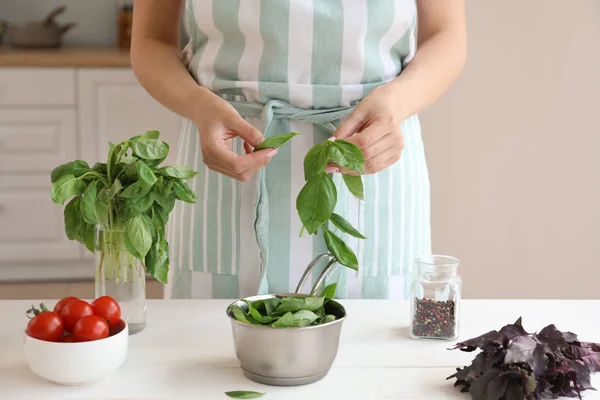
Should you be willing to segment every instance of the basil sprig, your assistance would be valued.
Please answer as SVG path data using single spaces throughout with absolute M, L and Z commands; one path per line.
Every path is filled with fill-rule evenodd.
M 85 161 L 77 160 L 61 165 L 51 172 L 51 196 L 54 203 L 61 205 L 70 200 L 64 208 L 65 231 L 68 238 L 83 243 L 90 252 L 95 252 L 94 225 L 102 226 L 103 241 L 111 246 L 115 267 L 123 260 L 115 249 L 126 249 L 134 257 L 142 262 L 146 271 L 162 283 L 167 283 L 169 264 L 169 245 L 165 237 L 165 227 L 176 200 L 195 204 L 195 194 L 184 181 L 193 178 L 198 172 L 183 166 L 159 166 L 169 154 L 169 145 L 159 139 L 159 131 L 150 131 L 117 144 L 110 143 L 110 148 L 106 163 L 96 163 L 91 169 Z M 103 253 L 100 260 L 106 264 Z

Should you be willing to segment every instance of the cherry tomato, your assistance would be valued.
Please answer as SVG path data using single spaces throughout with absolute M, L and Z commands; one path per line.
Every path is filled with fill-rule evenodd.
M 55 342 L 59 341 L 62 337 L 64 328 L 63 321 L 60 315 L 54 312 L 46 311 L 48 312 L 42 312 L 31 319 L 28 323 L 26 331 L 27 334 L 32 337 L 41 340 Z
M 63 336 L 60 340 L 60 342 L 74 342 L 74 340 L 73 335 L 65 335 L 67 336 Z
M 57 303 L 54 308 L 53 311 L 59 314 L 60 315 L 65 306 L 72 301 L 76 300 L 80 300 L 76 297 L 70 296 L 62 299 L 58 302 Z
M 108 325 L 104 319 L 95 315 L 89 315 L 83 317 L 77 321 L 73 329 L 73 338 L 75 342 L 81 342 L 92 341 L 106 338 L 109 334 L 109 329 Z
M 119 333 L 124 329 L 125 329 L 125 324 L 124 320 L 120 319 L 119 319 L 117 323 L 115 325 L 111 326 L 109 326 L 109 336 L 113 336 Z
M 84 317 L 93 315 L 93 309 L 91 305 L 85 301 L 81 300 L 74 300 L 66 305 L 63 310 L 61 314 L 63 320 L 64 326 L 65 331 L 72 333 L 74 327 L 76 323 L 79 319 Z
M 110 327 L 118 325 L 121 315 L 120 305 L 110 296 L 103 296 L 94 300 L 91 304 L 95 315 L 102 317 L 106 320 Z

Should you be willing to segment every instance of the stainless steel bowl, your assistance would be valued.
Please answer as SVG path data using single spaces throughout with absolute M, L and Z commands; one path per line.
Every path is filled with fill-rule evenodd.
M 336 315 L 336 320 L 327 324 L 295 328 L 274 328 L 267 326 L 247 324 L 236 320 L 230 308 L 235 305 L 247 311 L 247 304 L 239 299 L 227 308 L 227 315 L 230 317 L 236 354 L 241 367 L 244 373 L 249 379 L 264 384 L 280 386 L 292 386 L 308 384 L 318 381 L 327 375 L 337 355 L 342 325 L 346 317 L 346 312 L 343 306 L 335 300 L 331 300 L 325 304 L 326 313 Z M 295 294 L 275 294 L 249 297 L 244 300 L 253 301 L 282 296 L 298 296 L 301 289 L 313 266 L 322 258 L 331 256 L 324 254 L 315 259 L 308 267 L 298 286 Z M 310 294 L 315 294 L 327 273 L 336 262 L 331 260 L 315 284 Z

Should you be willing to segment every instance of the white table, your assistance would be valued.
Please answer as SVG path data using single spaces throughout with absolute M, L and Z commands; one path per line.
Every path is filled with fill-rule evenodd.
M 100 383 L 83 387 L 62 387 L 43 381 L 28 370 L 22 348 L 22 333 L 27 321 L 24 312 L 33 301 L 0 301 L 0 399 L 35 399 L 39 398 L 88 399 L 227 399 L 223 392 L 233 390 L 254 390 L 268 393 L 262 398 L 281 400 L 328 399 L 471 399 L 453 387 L 454 380 L 444 380 L 459 366 L 468 365 L 476 353 L 446 350 L 454 343 L 443 342 L 417 341 L 408 338 L 409 307 L 406 301 L 351 300 L 342 301 L 349 315 L 344 324 L 338 356 L 329 375 L 313 385 L 289 388 L 260 385 L 245 378 L 238 366 L 233 347 L 230 323 L 224 312 L 230 301 L 148 300 L 148 322 L 145 330 L 130 337 L 130 346 L 126 361 L 119 370 Z M 581 340 L 600 342 L 600 301 L 472 301 L 463 301 L 460 338 L 466 339 L 513 322 L 521 315 L 526 331 L 538 331 L 547 324 L 553 323 L 561 330 L 569 330 L 578 334 Z M 600 392 L 586 391 L 583 399 L 600 399 Z M 600 390 L 600 373 L 592 377 L 592 384 Z

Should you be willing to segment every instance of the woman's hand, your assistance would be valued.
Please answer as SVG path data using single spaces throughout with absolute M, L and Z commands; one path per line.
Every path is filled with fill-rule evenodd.
M 210 92 L 206 91 L 203 95 L 207 97 L 202 102 L 203 106 L 199 107 L 194 119 L 199 131 L 203 162 L 209 169 L 223 174 L 240 181 L 247 182 L 253 174 L 263 167 L 267 165 L 271 158 L 277 153 L 277 149 L 264 149 L 253 153 L 252 149 L 264 140 L 262 133 L 241 117 L 234 107 L 226 101 Z M 245 155 L 238 155 L 232 149 L 232 142 L 234 137 L 239 137 L 244 140 Z
M 343 139 L 356 145 L 362 150 L 365 160 L 364 174 L 374 174 L 392 165 L 400 159 L 404 145 L 404 141 L 400 126 L 401 118 L 394 95 L 394 88 L 388 83 L 377 88 L 361 101 L 355 109 L 334 133 L 332 139 Z M 329 164 L 325 171 L 330 173 L 337 172 L 353 175 L 357 174 L 336 164 Z

